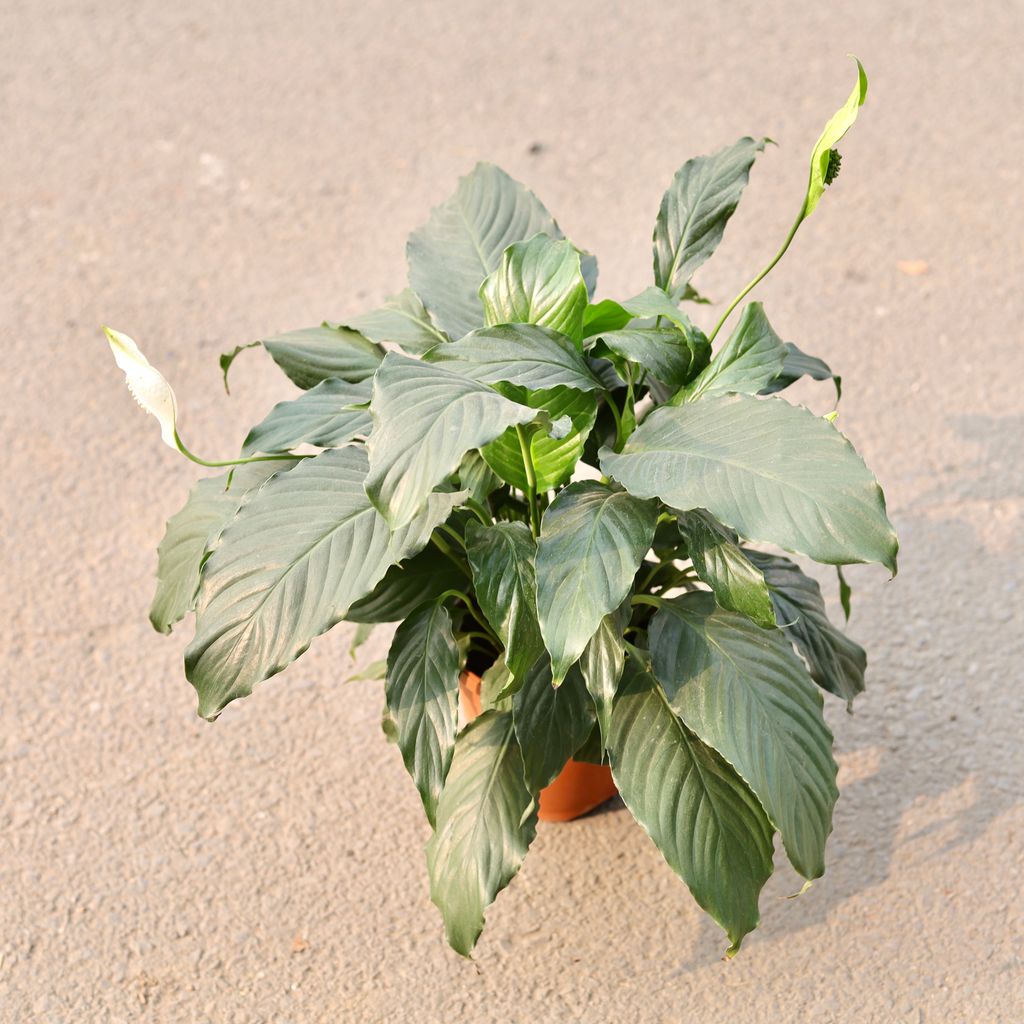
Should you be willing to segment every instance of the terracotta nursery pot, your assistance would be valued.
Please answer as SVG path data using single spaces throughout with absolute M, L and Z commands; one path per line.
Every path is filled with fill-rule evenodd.
M 551 784 L 540 793 L 538 817 L 544 821 L 569 821 L 583 815 L 618 794 L 609 766 L 571 760 Z M 480 696 L 481 686 L 481 677 L 471 672 L 463 672 L 459 679 L 461 707 L 468 720 L 473 721 L 481 712 Z

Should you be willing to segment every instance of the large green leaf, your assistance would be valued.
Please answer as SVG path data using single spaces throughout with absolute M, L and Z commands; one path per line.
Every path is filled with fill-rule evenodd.
M 432 900 L 442 913 L 448 943 L 463 956 L 469 956 L 484 926 L 484 911 L 518 871 L 536 832 L 536 804 L 524 781 L 522 757 L 515 736 L 511 712 L 486 711 L 457 736 L 453 762 L 438 805 L 436 828 L 426 848 Z
M 232 700 L 248 695 L 255 684 L 284 669 L 308 647 L 311 641 L 345 617 L 352 604 L 372 591 L 390 566 L 416 553 L 464 495 L 432 494 L 422 513 L 394 534 L 365 495 L 366 453 L 358 446 L 324 452 L 271 479 L 244 501 L 239 511 L 216 540 L 202 569 L 197 608 L 196 635 L 185 654 L 186 674 L 198 692 L 200 716 L 212 719 Z
M 526 675 L 522 686 L 512 698 L 516 735 L 521 748 L 527 787 L 536 794 L 555 779 L 575 752 L 587 739 L 595 723 L 594 705 L 577 666 L 570 669 L 561 686 L 553 687 L 550 663 L 545 653 Z
M 473 575 L 474 589 L 484 615 L 505 646 L 504 661 L 515 678 L 521 679 L 545 652 L 537 618 L 535 564 L 536 545 L 527 525 L 516 522 L 501 522 L 487 527 L 472 520 L 466 527 L 466 553 Z
M 407 248 L 410 285 L 443 330 L 456 339 L 485 324 L 483 306 L 478 292 L 482 283 L 500 264 L 506 247 L 542 232 L 555 239 L 564 237 L 554 220 L 536 196 L 496 166 L 482 163 L 460 181 L 454 195 L 432 211 L 429 221 L 409 237 Z M 596 281 L 596 261 L 588 255 L 581 259 L 583 275 L 592 294 Z
M 367 623 L 397 622 L 404 619 L 422 603 L 435 599 L 449 589 L 459 589 L 467 583 L 465 573 L 433 545 L 429 545 L 409 560 L 390 567 L 382 579 L 369 594 L 352 605 L 345 617 L 348 622 Z
M 763 628 L 775 628 L 776 620 L 773 604 L 762 572 L 750 562 L 733 535 L 703 509 L 679 514 L 679 528 L 687 546 L 687 551 L 698 577 L 712 589 L 718 602 L 722 607 L 746 616 Z
M 396 730 L 397 742 L 407 769 L 416 785 L 431 826 L 435 823 L 436 808 L 451 762 L 455 742 L 459 680 L 459 652 L 453 636 L 450 614 L 441 602 L 432 602 L 420 606 L 397 628 L 388 654 L 385 690 L 388 711 Z
M 772 871 L 773 830 L 760 804 L 727 762 L 690 732 L 672 711 L 658 683 L 651 675 L 638 669 L 629 659 L 623 685 L 614 702 L 610 738 L 610 754 L 614 779 L 624 802 L 664 856 L 671 868 L 684 880 L 696 900 L 728 934 L 734 954 L 746 934 L 759 922 L 758 894 Z
M 759 302 L 752 302 L 745 307 L 740 321 L 726 343 L 709 364 L 685 389 L 675 395 L 669 404 L 677 405 L 703 397 L 733 392 L 755 395 L 782 372 L 786 353 L 785 347 L 770 325 Z
M 780 631 L 763 631 L 744 617 L 718 608 L 710 594 L 692 593 L 662 604 L 648 630 L 655 675 L 662 685 L 670 705 L 689 729 L 721 754 L 745 780 L 780 833 L 790 859 L 797 871 L 809 880 L 824 874 L 824 847 L 832 826 L 832 813 L 838 794 L 831 734 L 823 718 L 821 695 Z
M 672 387 L 680 387 L 707 365 L 710 354 L 710 346 L 704 336 L 697 332 L 688 337 L 676 328 L 628 328 L 604 332 L 597 336 L 599 345 L 649 371 L 652 376 Z M 603 354 L 596 349 L 595 354 Z
M 449 340 L 433 323 L 420 300 L 411 289 L 407 288 L 387 301 L 381 308 L 351 319 L 344 325 L 358 332 L 371 341 L 378 344 L 390 343 L 398 345 L 410 354 L 419 355 L 438 344 Z
M 626 596 L 640 563 L 651 545 L 658 513 L 655 503 L 641 500 L 625 492 L 591 480 L 568 485 L 544 512 L 536 559 L 539 619 L 545 644 L 551 656 L 555 685 L 560 684 L 598 629 L 604 616 L 618 607 Z
M 607 746 L 610 730 L 613 700 L 619 686 L 625 663 L 625 645 L 623 633 L 631 615 L 628 597 L 621 607 L 604 616 L 597 630 L 589 641 L 579 662 L 579 668 L 588 691 L 594 702 L 602 745 L 602 749 Z
M 373 428 L 368 445 L 370 468 L 366 483 L 367 494 L 393 527 L 400 527 L 411 521 L 435 487 L 456 470 L 466 452 L 491 441 L 513 425 L 527 423 L 537 418 L 537 411 L 508 400 L 493 389 L 447 369 L 390 352 L 375 377 L 371 407 Z
M 300 388 L 309 389 L 330 378 L 337 378 L 352 382 L 357 382 L 373 376 L 384 356 L 384 351 L 357 332 L 325 323 L 321 326 L 293 331 L 263 339 L 262 343 L 269 354 L 289 378 Z
M 767 140 L 746 137 L 712 155 L 691 159 L 680 168 L 663 198 L 654 230 L 654 271 L 656 284 L 675 299 L 681 298 L 695 270 L 710 257 L 722 238 L 726 224 L 736 208 L 748 180 L 751 166 Z
M 251 429 L 243 444 L 242 454 L 284 452 L 305 443 L 324 448 L 338 447 L 358 436 L 367 436 L 371 427 L 371 418 L 366 406 L 370 397 L 370 381 L 352 383 L 332 378 L 320 383 L 296 399 L 277 403 L 264 420 Z
M 788 387 L 803 376 L 807 376 L 816 381 L 832 380 L 836 391 L 836 402 L 840 400 L 842 390 L 841 377 L 833 373 L 830 367 L 821 359 L 805 353 L 794 344 L 787 342 L 785 346 L 786 352 L 782 368 L 778 374 L 763 387 L 759 393 L 763 395 L 773 394 Z
M 829 621 L 818 583 L 803 573 L 796 564 L 785 558 L 745 549 L 747 556 L 764 574 L 776 611 L 778 621 L 807 663 L 812 678 L 825 689 L 851 703 L 855 696 L 865 689 L 866 652 Z
M 579 343 L 582 335 L 583 312 L 588 303 L 587 287 L 580 270 L 580 254 L 569 242 L 538 234 L 526 241 L 512 243 L 504 252 L 500 264 L 481 286 L 480 295 L 484 306 L 485 322 L 489 325 L 522 323 L 546 326 Z
M 802 214 L 803 220 L 813 212 L 831 179 L 828 173 L 832 149 L 843 137 L 856 120 L 860 108 L 866 99 L 868 82 L 865 71 L 860 61 L 855 58 L 858 74 L 857 82 L 846 102 L 827 123 L 812 152 L 809 181 Z
M 511 391 L 505 385 L 504 390 L 522 404 L 545 412 L 552 422 L 569 417 L 571 427 L 563 437 L 555 438 L 539 426 L 531 426 L 527 431 L 529 449 L 535 472 L 537 491 L 549 490 L 564 482 L 570 475 L 583 453 L 586 439 L 596 420 L 597 406 L 594 395 L 563 387 L 548 391 L 528 392 L 524 389 Z M 514 487 L 525 490 L 528 483 L 518 431 L 511 428 L 481 450 L 482 457 L 500 478 Z
M 512 323 L 476 330 L 458 341 L 435 347 L 425 357 L 429 362 L 441 364 L 451 370 L 462 373 L 482 383 L 494 384 L 505 382 L 534 391 L 564 386 L 583 391 L 594 391 L 603 388 L 601 383 L 570 339 L 555 330 L 526 323 Z
M 191 490 L 184 506 L 167 521 L 165 532 L 158 549 L 157 588 L 148 614 L 155 630 L 165 634 L 193 608 L 199 581 L 203 556 L 209 544 L 234 515 L 246 494 L 274 474 L 288 468 L 292 463 L 282 461 L 258 463 L 237 467 L 233 472 L 202 480 Z
M 638 497 L 658 497 L 681 512 L 702 507 L 746 538 L 773 543 L 829 564 L 878 561 L 895 573 L 898 541 L 886 515 L 882 490 L 848 441 L 829 422 L 779 399 L 759 399 L 739 394 L 707 398 L 678 407 L 662 407 L 653 411 L 628 441 L 620 454 L 603 449 L 600 468 Z

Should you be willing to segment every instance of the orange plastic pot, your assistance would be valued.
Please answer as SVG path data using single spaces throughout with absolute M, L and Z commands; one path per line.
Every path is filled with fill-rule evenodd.
M 583 815 L 618 794 L 609 766 L 571 760 L 551 784 L 541 791 L 539 802 L 539 818 L 544 821 L 569 821 Z M 464 672 L 460 677 L 460 698 L 462 708 L 468 720 L 474 720 L 481 712 L 480 692 L 482 679 L 474 673 Z

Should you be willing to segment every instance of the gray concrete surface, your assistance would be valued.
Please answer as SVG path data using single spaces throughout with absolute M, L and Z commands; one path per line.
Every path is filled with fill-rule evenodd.
M 1019 3 L 604 3 L 134 3 L 0 1 L 0 264 L 3 660 L 0 680 L 0 1019 L 5 1022 L 677 1022 L 1015 1022 L 1024 1019 L 1022 523 L 1024 464 L 1022 305 L 1022 9 Z M 763 897 L 763 924 L 734 963 L 719 960 L 724 943 L 621 806 L 568 826 L 543 826 L 521 877 L 495 904 L 474 964 L 448 952 L 427 894 L 422 849 L 428 833 L 398 758 L 378 733 L 379 685 L 349 682 L 344 628 L 316 644 L 301 662 L 211 726 L 198 720 L 179 664 L 188 629 L 162 640 L 145 622 L 158 537 L 194 478 L 124 393 L 96 325 L 107 321 L 134 335 L 179 391 L 183 433 L 198 451 L 224 454 L 289 386 L 257 352 L 239 362 L 230 400 L 219 389 L 217 353 L 260 334 L 363 311 L 404 283 L 403 239 L 479 157 L 494 160 L 539 191 L 573 239 L 600 254 L 602 295 L 628 295 L 648 283 L 650 230 L 662 190 L 682 160 L 754 131 L 781 142 L 759 162 L 739 215 L 698 284 L 721 301 L 777 246 L 800 198 L 809 146 L 852 82 L 846 51 L 859 53 L 871 73 L 870 100 L 844 150 L 843 175 L 760 295 L 781 335 L 827 357 L 845 376 L 841 423 L 884 482 L 903 544 L 900 577 L 857 568 L 853 633 L 871 652 L 869 690 L 852 718 L 831 707 L 843 782 L 827 876 L 799 900 L 782 900 L 798 883 L 783 865 Z M 901 260 L 925 260 L 926 274 L 902 273 Z M 359 661 L 381 655 L 381 637 Z

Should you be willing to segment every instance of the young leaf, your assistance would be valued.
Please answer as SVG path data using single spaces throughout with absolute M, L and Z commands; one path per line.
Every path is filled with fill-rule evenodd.
M 388 711 L 397 731 L 397 741 L 406 767 L 416 785 L 429 821 L 434 826 L 437 805 L 451 762 L 455 741 L 459 679 L 459 654 L 452 632 L 451 617 L 442 603 L 436 601 L 419 606 L 397 629 L 388 655 L 385 688 Z
M 824 874 L 824 847 L 832 826 L 832 814 L 838 795 L 836 783 L 837 766 L 832 756 L 832 736 L 822 716 L 822 698 L 781 633 L 761 630 L 745 618 L 718 608 L 707 593 L 693 593 L 663 603 L 648 628 L 654 673 L 664 689 L 669 704 L 685 725 L 729 762 L 750 787 L 779 831 L 793 867 L 808 880 Z
M 497 475 L 488 466 L 478 451 L 472 450 L 464 456 L 457 473 L 460 488 L 468 492 L 471 498 L 479 504 L 485 504 L 490 495 L 500 486 L 501 482 Z
M 169 519 L 158 549 L 157 586 L 149 614 L 150 622 L 157 631 L 165 634 L 193 608 L 199 581 L 203 556 L 208 546 L 235 514 L 245 495 L 259 486 L 274 473 L 286 470 L 293 463 L 277 462 L 239 466 L 232 473 L 202 480 L 192 489 L 183 508 Z
M 586 439 L 596 420 L 597 406 L 594 395 L 563 387 L 548 391 L 530 392 L 504 389 L 522 404 L 544 412 L 555 422 L 569 417 L 570 428 L 561 439 L 552 436 L 538 426 L 528 428 L 529 449 L 536 476 L 536 486 L 540 492 L 562 484 L 570 475 L 583 453 Z M 519 437 L 515 428 L 511 428 L 480 450 L 482 457 L 498 476 L 507 483 L 522 490 L 527 487 L 528 481 Z
M 679 405 L 698 398 L 729 393 L 756 394 L 783 371 L 786 349 L 770 325 L 759 302 L 752 302 L 745 307 L 739 323 L 726 343 L 696 379 L 670 400 L 670 405 Z
M 758 895 L 773 869 L 773 830 L 758 801 L 724 758 L 693 735 L 674 714 L 656 680 L 629 659 L 623 685 L 614 702 L 609 746 L 613 776 L 626 806 L 663 854 L 670 867 L 684 880 L 698 904 L 725 930 L 731 943 L 729 954 L 736 953 L 744 936 L 755 928 L 759 920 Z
M 755 551 L 745 549 L 750 560 L 761 569 L 770 590 L 778 621 L 807 663 L 811 676 L 820 686 L 851 704 L 856 695 L 864 690 L 867 658 L 864 650 L 829 622 L 818 582 L 805 575 L 791 560 Z
M 526 241 L 513 243 L 504 251 L 500 265 L 481 285 L 480 294 L 484 307 L 485 323 L 489 326 L 504 324 L 533 324 L 548 327 L 579 343 L 582 335 L 583 312 L 588 303 L 587 288 L 581 273 L 579 252 L 568 242 L 539 234 Z
M 579 667 L 587 689 L 594 701 L 602 746 L 602 750 L 607 746 L 610 730 L 613 701 L 623 672 L 625 661 L 625 646 L 623 633 L 629 619 L 630 613 L 628 597 L 621 607 L 604 616 L 597 630 L 588 643 L 580 660 Z
M 536 832 L 536 804 L 524 781 L 522 757 L 515 736 L 511 712 L 486 711 L 459 734 L 456 740 L 454 758 L 438 804 L 435 830 L 426 848 L 432 900 L 442 913 L 448 942 L 457 953 L 469 957 L 483 928 L 485 910 L 519 870 Z
M 575 752 L 587 739 L 595 722 L 594 706 L 577 666 L 571 667 L 560 687 L 553 686 L 549 659 L 545 654 L 536 661 L 512 699 L 516 735 L 522 752 L 526 785 L 536 795 L 554 780 Z
M 493 165 L 482 163 L 460 181 L 453 197 L 434 209 L 427 223 L 410 236 L 407 246 L 410 285 L 448 336 L 457 339 L 485 324 L 479 289 L 482 283 L 500 264 L 506 247 L 542 232 L 557 240 L 563 237 L 555 221 L 534 194 Z M 596 260 L 586 256 L 581 259 L 582 273 L 592 294 L 596 281 Z
M 356 383 L 373 376 L 384 356 L 384 351 L 357 332 L 325 323 L 318 327 L 296 330 L 263 339 L 262 344 L 284 373 L 301 389 L 310 389 L 330 377 Z
M 177 407 L 175 394 L 166 379 L 146 358 L 133 340 L 125 334 L 107 327 L 103 328 L 117 365 L 124 373 L 126 383 L 132 396 L 141 408 L 155 417 L 160 425 L 162 441 L 171 448 L 177 451 L 176 430 Z
M 433 545 L 429 545 L 406 562 L 391 566 L 373 590 L 351 606 L 345 617 L 348 622 L 367 623 L 397 622 L 404 619 L 423 603 L 435 599 L 447 590 L 461 588 L 466 582 L 465 574 Z
M 619 454 L 603 449 L 600 468 L 639 498 L 658 497 L 673 508 L 685 511 L 701 507 L 745 537 L 773 543 L 829 564 L 877 561 L 895 573 L 898 542 L 886 514 L 882 490 L 848 441 L 829 422 L 778 399 L 760 399 L 738 394 L 707 398 L 678 407 L 659 407 L 648 416 Z
M 802 216 L 803 220 L 813 212 L 824 193 L 826 185 L 831 182 L 828 173 L 832 149 L 843 137 L 856 120 L 860 107 L 865 101 L 867 93 L 867 77 L 861 62 L 855 58 L 858 71 L 858 79 L 847 101 L 826 125 L 812 152 L 809 181 Z
M 750 168 L 768 140 L 745 137 L 712 155 L 691 159 L 680 168 L 663 198 L 654 230 L 654 270 L 656 285 L 676 300 L 681 299 L 693 274 L 712 254 L 721 240 L 726 224 L 735 210 L 749 177 Z
M 554 683 L 559 685 L 597 630 L 603 618 L 621 604 L 631 585 L 636 572 L 653 539 L 658 512 L 655 503 L 643 501 L 594 480 L 571 484 L 556 497 L 544 514 L 536 559 L 539 620 L 546 647 L 551 655 Z
M 648 370 L 653 377 L 673 388 L 678 388 L 685 384 L 707 365 L 710 354 L 710 347 L 703 335 L 697 332 L 688 337 L 676 328 L 626 328 L 615 331 L 608 331 L 597 335 L 598 347 L 602 346 L 619 356 L 629 360 Z M 595 349 L 595 354 L 600 355 L 600 351 Z
M 687 545 L 687 551 L 699 579 L 711 588 L 719 605 L 749 618 L 764 629 L 774 628 L 776 624 L 775 612 L 763 574 L 748 559 L 735 540 L 734 536 L 704 510 L 699 509 L 679 514 L 679 529 Z
M 466 527 L 466 553 L 473 575 L 474 589 L 483 613 L 505 646 L 504 661 L 514 677 L 520 681 L 545 651 L 537 619 L 535 565 L 536 545 L 528 527 L 521 522 L 498 523 L 486 527 L 472 520 Z
M 339 447 L 358 436 L 366 436 L 371 430 L 371 416 L 365 407 L 369 402 L 371 390 L 369 382 L 351 383 L 330 377 L 296 399 L 277 403 L 264 420 L 251 429 L 243 444 L 242 454 L 247 456 L 258 452 L 269 453 L 289 451 L 304 443 L 323 448 Z
M 499 658 L 481 675 L 480 699 L 481 711 L 493 710 L 500 711 L 512 711 L 512 705 L 511 695 L 516 691 L 516 682 L 503 659 Z
M 373 428 L 368 445 L 370 468 L 366 483 L 367 494 L 394 529 L 410 522 L 436 487 L 457 468 L 465 453 L 494 439 L 510 426 L 527 423 L 537 418 L 537 411 L 504 398 L 493 389 L 447 369 L 390 352 L 375 377 L 371 407 Z
M 447 337 L 434 324 L 419 299 L 411 289 L 406 288 L 396 296 L 389 298 L 381 308 L 356 317 L 342 325 L 358 332 L 369 340 L 379 345 L 387 343 L 399 345 L 403 350 L 412 355 L 420 355 L 436 345 L 448 341 Z
M 288 473 L 275 476 L 248 497 L 215 542 L 202 570 L 197 605 L 196 635 L 185 654 L 186 675 L 198 692 L 200 716 L 213 720 L 229 701 L 248 695 L 255 684 L 280 671 L 307 649 L 311 641 L 344 618 L 353 603 L 372 591 L 390 566 L 418 552 L 428 541 L 431 533 L 463 498 L 463 494 L 433 494 L 420 515 L 394 534 L 365 495 L 366 454 L 362 448 L 351 447 L 328 451 L 303 461 Z
M 759 394 L 768 395 L 776 393 L 788 387 L 803 376 L 808 376 L 817 381 L 832 380 L 836 390 L 836 403 L 841 399 L 841 377 L 833 373 L 829 366 L 821 359 L 804 353 L 795 344 L 786 342 L 785 346 L 786 352 L 781 371 L 760 390 Z
M 370 638 L 377 627 L 376 623 L 359 623 L 354 631 L 352 640 L 349 647 L 349 657 L 354 660 L 359 650 Z
M 424 358 L 429 362 L 444 365 L 446 369 L 464 374 L 481 383 L 495 384 L 504 382 L 534 391 L 551 389 L 562 386 L 582 391 L 600 390 L 602 385 L 571 340 L 555 330 L 526 323 L 513 323 L 484 328 L 470 333 L 459 341 L 435 347 Z

